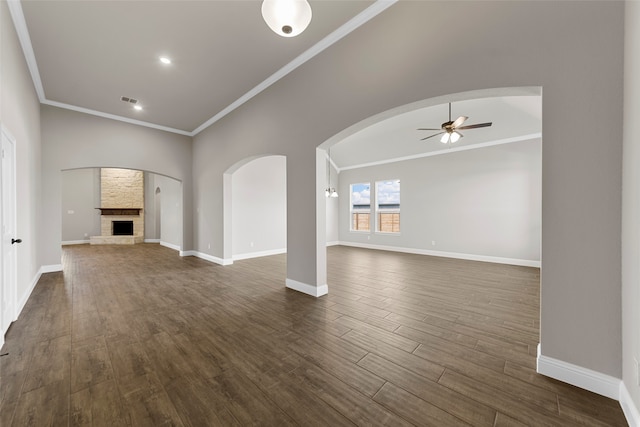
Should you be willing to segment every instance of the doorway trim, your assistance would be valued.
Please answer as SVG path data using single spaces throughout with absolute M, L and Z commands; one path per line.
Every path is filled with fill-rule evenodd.
M 14 247 L 10 247 L 13 253 L 12 259 L 8 260 L 11 271 L 7 276 L 5 268 L 7 252 L 4 247 L 8 245 L 5 239 L 12 238 L 12 244 L 15 237 L 17 224 L 16 203 L 16 140 L 4 125 L 0 125 L 2 156 L 2 162 L 0 165 L 0 213 L 2 229 L 2 245 L 0 245 L 0 294 L 3 298 L 8 297 L 7 312 L 6 314 L 0 304 L 0 347 L 4 342 L 4 336 L 10 326 L 17 318 L 18 309 L 17 292 L 17 251 Z M 11 182 L 9 190 L 11 194 L 7 195 L 4 190 L 5 184 L 5 171 L 2 166 L 6 160 L 11 164 L 10 178 Z M 10 235 L 5 236 L 5 217 L 6 201 L 11 205 L 7 208 L 11 210 Z M 5 152 L 5 142 L 11 145 L 10 153 Z M 5 155 L 11 156 L 5 160 Z M 9 277 L 9 283 L 7 283 L 7 277 Z M 8 323 L 5 324 L 5 318 Z

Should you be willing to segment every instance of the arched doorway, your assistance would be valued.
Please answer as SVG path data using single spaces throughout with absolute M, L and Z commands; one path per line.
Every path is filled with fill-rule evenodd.
M 155 234 L 156 238 L 161 240 L 162 236 L 162 196 L 160 187 L 157 187 L 155 191 L 155 198 L 154 202 L 155 208 Z
M 244 159 L 230 167 L 224 174 L 224 263 L 229 264 L 237 260 L 282 253 L 286 253 L 286 229 L 287 225 L 286 206 L 286 157 L 281 155 L 266 155 Z

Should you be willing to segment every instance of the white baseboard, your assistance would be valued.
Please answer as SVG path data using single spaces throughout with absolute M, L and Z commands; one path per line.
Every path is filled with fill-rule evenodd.
M 159 242 L 161 246 L 169 248 L 177 251 L 181 251 L 181 248 L 177 245 L 170 243 L 162 241 Z
M 220 258 L 194 250 L 188 251 L 181 251 L 180 256 L 192 256 L 200 258 L 217 264 L 225 266 L 233 264 L 233 259 L 224 259 Z
M 159 239 L 144 239 L 144 243 L 159 243 L 162 241 Z
M 58 272 L 63 271 L 63 267 L 62 264 L 57 264 L 53 265 L 45 265 L 41 266 L 40 271 L 43 275 L 45 273 Z
M 633 401 L 625 384 L 621 380 L 620 387 L 620 397 L 619 401 L 622 408 L 627 421 L 630 427 L 640 427 L 640 413 L 638 409 Z
M 307 294 L 315 297 L 319 297 L 328 294 L 328 285 L 315 286 L 304 283 L 287 278 L 285 283 L 287 288 L 288 288 Z
M 487 262 L 512 265 L 520 266 L 535 267 L 540 268 L 542 262 L 535 260 L 528 260 L 498 257 L 481 255 L 457 253 L 451 252 L 437 251 L 421 249 L 369 244 L 365 243 L 340 241 L 340 245 L 363 248 L 415 254 L 451 258 L 467 260 Z
M 333 246 L 342 244 L 339 242 L 341 241 L 329 241 L 331 242 L 326 242 L 326 246 Z
M 541 345 L 538 343 L 537 372 L 541 374 L 587 390 L 604 396 L 612 399 L 619 400 L 621 379 L 553 358 L 541 354 Z
M 36 273 L 31 282 L 27 290 L 23 296 L 20 299 L 16 308 L 15 316 L 15 320 L 17 320 L 25 305 L 42 275 L 43 273 L 43 267 L 41 267 Z
M 566 362 L 542 355 L 541 352 L 541 345 L 538 343 L 537 372 L 541 374 L 567 383 L 612 399 L 619 401 L 627 422 L 630 427 L 640 427 L 640 412 L 632 399 L 624 382 L 620 379 L 595 371 Z
M 243 260 L 248 259 L 261 257 L 282 254 L 287 252 L 286 247 L 281 249 L 270 250 L 241 254 L 233 255 L 233 261 Z
M 21 296 L 16 308 L 14 321 L 17 320 L 32 293 L 41 277 L 44 273 L 58 272 L 62 271 L 62 264 L 57 264 L 55 265 L 45 265 L 41 266 L 32 279 L 26 292 Z M 4 335 L 0 333 L 0 348 L 4 343 Z
M 16 321 L 37 284 L 43 274 L 47 273 L 56 272 L 62 271 L 62 264 L 57 264 L 55 265 L 47 265 L 41 266 L 33 278 L 26 292 L 21 297 L 17 304 L 15 315 L 15 319 Z
M 74 240 L 72 241 L 63 241 L 62 240 L 61 245 L 72 245 L 85 244 L 89 244 L 90 242 L 90 240 Z

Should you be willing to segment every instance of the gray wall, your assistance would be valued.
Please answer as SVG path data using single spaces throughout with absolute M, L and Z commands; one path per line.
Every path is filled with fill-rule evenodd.
M 342 171 L 340 175 L 340 210 L 340 241 L 403 248 L 434 251 L 535 262 L 540 260 L 541 212 L 541 141 L 538 139 L 385 164 L 376 166 Z M 400 179 L 401 199 L 401 230 L 399 234 L 375 233 L 374 222 L 369 233 L 350 231 L 350 185 L 369 181 L 374 204 L 375 181 Z M 372 219 L 375 214 L 372 204 Z
M 62 187 L 62 213 L 62 243 L 71 242 L 88 241 L 90 236 L 97 236 L 101 234 L 100 210 L 95 209 L 101 206 L 100 197 L 100 170 L 92 168 L 61 171 Z
M 16 179 L 17 237 L 22 239 L 23 243 L 17 248 L 17 301 L 19 305 L 25 302 L 31 288 L 42 264 L 39 249 L 42 241 L 41 216 L 42 209 L 41 198 L 41 175 L 40 166 L 41 158 L 40 107 L 6 2 L 2 1 L 0 5 L 0 122 L 16 140 Z M 53 213 L 58 216 L 59 209 Z M 49 222 L 44 222 L 45 227 Z
M 640 112 L 640 2 L 626 2 L 625 43 L 624 148 L 623 179 L 622 242 L 622 320 L 623 334 L 622 339 L 623 381 L 637 408 L 640 408 L 640 388 L 637 382 L 635 360 L 640 361 L 640 284 L 640 123 L 638 119 Z
M 232 176 L 232 252 L 234 257 L 247 258 L 253 253 L 281 251 L 286 250 L 286 225 L 287 221 L 286 212 L 287 208 L 286 193 L 286 158 L 282 156 L 266 156 L 254 160 L 239 168 Z
M 86 168 L 82 169 L 62 171 L 62 231 L 62 242 L 75 242 L 84 240 L 88 241 L 88 236 L 95 236 L 100 235 L 100 211 L 94 208 L 100 206 L 100 168 Z M 145 171 L 144 175 L 145 185 L 145 204 L 144 208 L 145 222 L 145 240 L 161 240 L 173 246 L 181 247 L 183 222 L 182 215 L 182 187 L 180 181 Z M 164 232 L 162 236 L 156 234 L 156 219 L 155 190 L 160 187 L 164 195 L 162 211 L 167 214 L 163 219 Z M 68 213 L 70 209 L 74 214 Z
M 171 247 L 182 247 L 183 233 L 183 191 L 181 182 L 171 178 L 155 174 L 154 179 L 155 187 L 161 189 L 161 214 L 160 218 L 161 222 L 161 235 L 157 237 L 161 240 L 161 243 L 167 244 Z
M 340 131 L 372 115 L 418 100 L 476 89 L 539 85 L 543 87 L 542 258 L 541 342 L 543 354 L 617 377 L 621 377 L 621 216 L 623 13 L 623 2 L 400 2 L 196 137 L 191 160 L 190 139 L 49 107 L 39 108 L 4 1 L 0 7 L 2 43 L 0 76 L 1 98 L 0 119 L 18 140 L 18 231 L 25 240 L 18 253 L 19 273 L 18 297 L 25 294 L 40 265 L 60 264 L 61 231 L 49 224 L 61 224 L 60 170 L 91 166 L 128 167 L 153 171 L 184 180 L 185 247 L 220 257 L 223 249 L 222 177 L 225 170 L 243 158 L 258 154 L 274 153 L 287 154 L 288 278 L 315 285 L 325 265 L 316 263 L 319 238 L 315 231 L 316 194 L 324 185 L 316 183 L 314 148 Z M 636 241 L 625 238 L 624 368 L 626 382 L 638 403 L 638 392 L 630 379 L 630 351 L 637 351 L 637 314 L 638 310 L 637 275 L 628 264 L 637 260 Z M 631 158 L 625 173 L 625 232 L 634 230 L 630 217 L 637 218 L 628 169 L 637 165 L 635 129 L 627 119 L 626 148 Z M 456 22 L 456 31 L 448 31 L 445 45 L 442 36 L 448 22 Z M 627 101 L 627 115 L 637 110 L 637 102 Z M 42 173 L 40 169 L 40 127 L 42 131 Z M 195 200 L 189 200 L 192 176 Z M 637 29 L 637 12 L 629 18 Z M 627 80 L 629 90 L 637 82 Z M 456 46 L 455 54 L 447 46 Z
M 177 180 L 164 176 L 148 172 L 145 172 L 145 241 L 157 241 L 167 244 L 172 247 L 181 247 L 184 226 L 182 205 L 184 197 L 182 183 Z M 157 205 L 156 196 L 156 190 L 160 189 L 160 203 Z M 157 222 L 159 216 L 160 222 Z
M 145 240 L 159 240 L 160 236 L 156 234 L 156 217 L 155 194 L 156 189 L 155 180 L 156 174 L 145 172 L 144 175 L 144 198 L 145 204 L 144 208 Z
M 184 245 L 191 246 L 191 164 L 191 138 L 80 113 L 49 106 L 41 106 L 43 159 L 42 166 L 43 198 L 43 211 L 52 213 L 46 218 L 47 224 L 61 224 L 61 170 L 91 167 L 112 167 L 144 170 L 176 178 L 182 181 L 184 188 L 183 196 L 184 218 Z M 42 233 L 42 255 L 44 264 L 59 265 L 61 256 L 61 228 L 48 226 Z
M 316 147 L 342 130 L 366 118 L 408 103 L 448 94 L 488 88 L 543 86 L 542 234 L 541 347 L 544 355 L 617 377 L 621 376 L 620 264 L 622 117 L 623 2 L 438 2 L 399 2 L 194 138 L 193 155 L 194 199 L 194 250 L 222 258 L 223 250 L 223 172 L 238 161 L 253 155 L 272 153 L 287 155 L 288 247 L 287 278 L 320 287 L 325 263 L 316 261 L 327 233 L 316 234 L 317 193 L 324 185 L 316 183 Z M 455 22 L 456 31 L 447 31 L 446 44 L 442 35 L 450 22 Z M 210 250 L 205 242 L 213 242 Z

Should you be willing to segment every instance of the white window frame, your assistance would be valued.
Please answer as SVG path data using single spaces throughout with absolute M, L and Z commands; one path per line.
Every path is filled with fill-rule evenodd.
M 369 207 L 368 211 L 362 210 L 354 210 L 354 206 L 353 197 L 354 192 L 353 190 L 354 186 L 365 185 L 369 187 L 369 191 L 371 192 L 371 182 L 360 182 L 354 183 L 349 186 L 350 191 L 349 212 L 349 218 L 350 232 L 357 233 L 370 233 L 372 228 L 372 224 L 371 217 L 372 213 L 371 204 L 371 193 L 370 196 L 370 200 Z M 369 216 L 369 229 L 365 230 L 354 229 L 354 213 L 367 213 Z
M 398 231 L 381 231 L 380 213 L 398 213 L 401 219 L 401 203 L 399 199 L 398 204 L 398 209 L 380 209 L 379 199 L 378 194 L 379 185 L 390 182 L 394 182 L 397 181 L 399 186 L 401 179 L 383 179 L 375 182 L 375 201 L 374 205 L 375 219 L 374 218 L 375 226 L 375 233 L 380 234 L 399 235 L 401 231 L 402 227 L 399 221 L 398 227 Z

